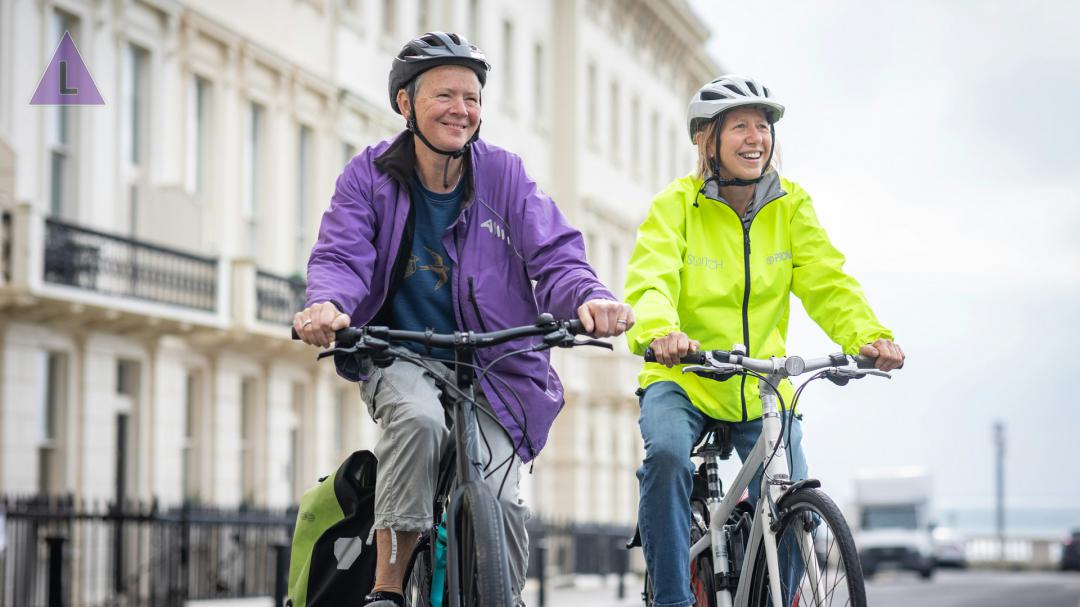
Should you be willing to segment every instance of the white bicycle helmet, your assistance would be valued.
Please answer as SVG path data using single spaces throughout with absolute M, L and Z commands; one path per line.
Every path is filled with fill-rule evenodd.
M 774 99 L 768 88 L 750 78 L 733 75 L 724 75 L 703 86 L 692 97 L 688 110 L 688 131 L 692 142 L 697 131 L 718 115 L 732 108 L 744 106 L 760 106 L 765 110 L 769 123 L 772 124 L 780 120 L 785 110 L 784 106 Z

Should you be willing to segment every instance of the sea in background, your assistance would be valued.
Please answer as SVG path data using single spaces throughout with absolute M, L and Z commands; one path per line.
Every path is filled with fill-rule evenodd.
M 1005 512 L 1005 535 L 1011 537 L 1027 537 L 1053 539 L 1062 539 L 1074 530 L 1080 530 L 1080 507 L 1030 508 L 1007 508 Z M 935 520 L 938 525 L 952 528 L 962 535 L 970 537 L 996 535 L 996 514 L 993 508 L 943 508 L 938 511 Z

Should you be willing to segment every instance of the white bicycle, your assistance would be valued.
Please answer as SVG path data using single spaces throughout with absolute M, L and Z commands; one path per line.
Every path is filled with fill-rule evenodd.
M 719 476 L 719 461 L 728 459 L 733 449 L 728 422 L 710 421 L 692 455 L 703 460 L 695 477 L 691 501 L 691 542 L 690 555 L 691 589 L 698 607 L 833 605 L 866 607 L 864 578 L 852 534 L 838 507 L 820 488 L 819 480 L 790 481 L 786 444 L 791 431 L 779 413 L 776 386 L 786 378 L 817 372 L 799 387 L 788 410 L 793 411 L 805 386 L 817 379 L 826 378 L 839 385 L 868 375 L 891 376 L 873 368 L 873 359 L 836 354 L 810 360 L 795 356 L 757 360 L 745 356 L 745 349 L 736 344 L 731 351 L 714 350 L 691 353 L 682 359 L 683 371 L 722 382 L 737 374 L 758 377 L 763 411 L 761 434 L 725 496 Z M 757 471 L 763 465 L 759 498 L 755 507 L 739 499 Z M 647 572 L 643 597 L 647 607 L 653 606 L 651 581 Z M 627 547 L 640 546 L 639 535 Z M 651 351 L 646 353 L 646 360 L 655 361 Z

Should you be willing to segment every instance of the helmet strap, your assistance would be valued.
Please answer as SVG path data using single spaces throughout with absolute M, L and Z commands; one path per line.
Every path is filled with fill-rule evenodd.
M 446 156 L 446 163 L 444 167 L 444 171 L 443 188 L 449 188 L 449 179 L 448 174 L 449 164 L 451 160 L 460 158 L 468 151 L 470 147 L 478 138 L 480 127 L 479 123 L 475 132 L 462 148 L 453 151 L 443 150 L 434 146 L 424 135 L 419 128 L 415 116 L 415 93 L 409 95 L 410 111 L 406 127 L 408 131 L 416 135 L 424 145 L 434 152 L 441 155 Z

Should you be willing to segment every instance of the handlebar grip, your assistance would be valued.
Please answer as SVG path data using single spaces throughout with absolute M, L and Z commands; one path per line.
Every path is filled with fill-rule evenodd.
M 567 329 L 571 334 L 577 335 L 585 332 L 581 321 L 577 319 L 568 320 Z
M 860 355 L 853 355 L 852 357 L 856 363 L 858 369 L 874 369 L 875 367 L 876 358 L 873 358 Z M 899 369 L 903 369 L 903 363 L 897 368 Z
M 699 351 L 688 353 L 680 359 L 680 364 L 704 364 L 706 361 L 704 351 Z M 657 362 L 654 351 L 650 348 L 647 348 L 644 354 L 644 360 L 647 362 Z
M 346 327 L 335 332 L 335 342 L 355 341 L 356 327 Z M 301 339 L 295 328 L 291 328 L 291 340 L 299 340 Z

